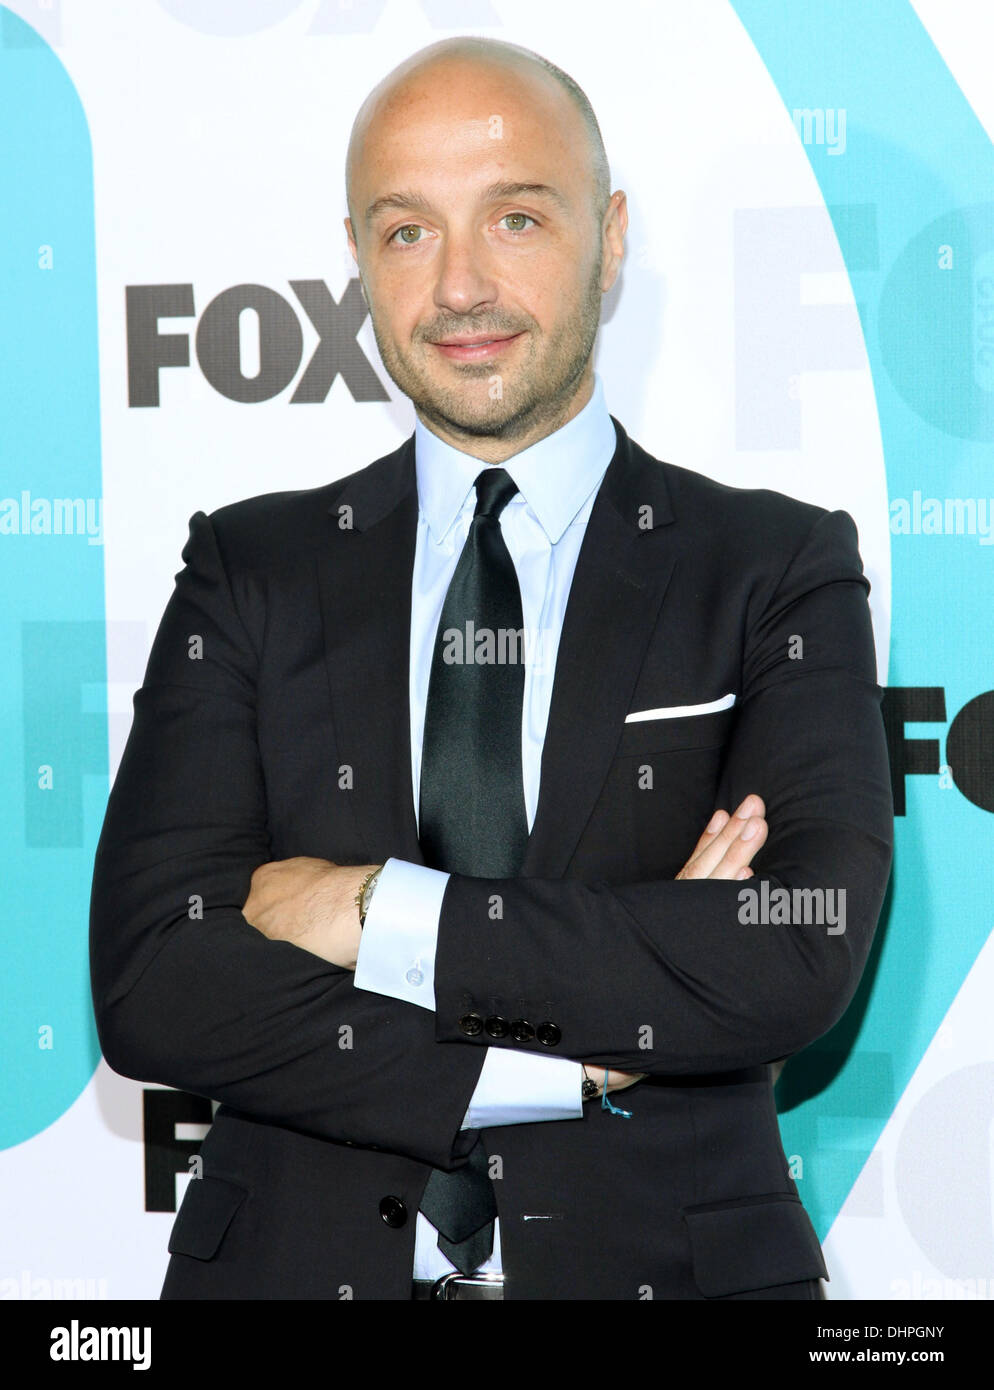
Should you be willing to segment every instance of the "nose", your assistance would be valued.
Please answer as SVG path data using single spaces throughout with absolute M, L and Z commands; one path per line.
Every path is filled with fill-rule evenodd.
M 492 264 L 485 249 L 471 231 L 459 232 L 450 231 L 447 235 L 436 263 L 438 271 L 434 294 L 434 302 L 437 308 L 457 314 L 466 314 L 497 302 L 498 290 Z

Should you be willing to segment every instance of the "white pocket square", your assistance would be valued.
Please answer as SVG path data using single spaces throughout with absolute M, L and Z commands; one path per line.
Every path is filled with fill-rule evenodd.
M 625 723 L 707 714 L 729 709 L 734 705 L 736 698 L 735 693 L 730 693 L 714 701 L 700 704 L 657 708 L 633 712 L 626 716 Z

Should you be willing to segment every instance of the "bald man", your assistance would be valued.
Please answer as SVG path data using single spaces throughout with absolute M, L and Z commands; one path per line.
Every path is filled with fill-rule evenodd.
M 781 1063 L 830 1029 L 850 1002 L 866 960 L 889 875 L 892 835 L 890 785 L 864 578 L 852 519 L 770 492 L 731 489 L 646 454 L 608 411 L 592 358 L 602 298 L 619 276 L 627 221 L 625 193 L 612 191 L 599 127 L 582 89 L 551 62 L 515 45 L 465 37 L 432 45 L 396 68 L 362 103 L 348 144 L 346 230 L 385 369 L 415 408 L 415 433 L 395 452 L 313 492 L 273 493 L 192 517 L 183 568 L 157 633 L 97 852 L 92 905 L 93 992 L 102 1048 L 115 1070 L 221 1101 L 173 1229 L 163 1299 L 820 1299 L 827 1270 L 780 1145 L 772 1088 Z M 201 635 L 203 660 L 190 661 L 190 634 Z

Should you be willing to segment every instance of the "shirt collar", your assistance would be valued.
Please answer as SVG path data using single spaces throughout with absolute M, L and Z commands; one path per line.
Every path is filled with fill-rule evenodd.
M 552 544 L 557 543 L 602 478 L 614 454 L 617 441 L 614 426 L 605 403 L 601 379 L 595 371 L 592 397 L 573 420 L 499 465 L 507 471 Z M 436 545 L 441 541 L 460 512 L 485 463 L 441 440 L 418 419 L 415 428 L 415 463 L 420 507 Z

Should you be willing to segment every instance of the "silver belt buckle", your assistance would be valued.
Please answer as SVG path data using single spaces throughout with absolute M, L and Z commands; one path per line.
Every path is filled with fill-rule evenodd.
M 503 1298 L 504 1275 L 497 1273 L 477 1273 L 470 1275 L 457 1272 L 451 1272 L 436 1280 L 430 1295 L 432 1300 L 458 1301 L 481 1300 L 495 1300 Z

